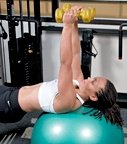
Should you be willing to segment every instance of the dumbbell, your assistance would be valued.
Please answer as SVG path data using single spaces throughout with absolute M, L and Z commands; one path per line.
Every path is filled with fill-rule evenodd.
M 95 8 L 87 8 L 89 9 L 84 9 L 79 12 L 79 17 L 77 18 L 82 19 L 83 22 L 85 23 L 89 23 L 93 20 L 96 15 L 96 11 Z
M 69 10 L 71 9 L 71 4 L 65 3 L 62 8 L 57 8 L 55 12 L 55 19 L 57 23 L 62 23 L 64 13 Z
M 87 8 L 89 9 L 84 9 L 80 11 L 79 12 L 77 15 L 78 19 L 82 19 L 83 22 L 88 23 L 92 21 L 96 15 L 96 11 L 95 8 Z M 65 4 L 64 3 L 63 8 L 57 8 L 55 12 L 55 19 L 57 23 L 62 23 L 64 13 L 69 10 L 71 9 L 71 5 L 69 4 Z

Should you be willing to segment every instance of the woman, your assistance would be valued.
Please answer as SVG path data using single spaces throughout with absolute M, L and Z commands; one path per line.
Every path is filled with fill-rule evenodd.
M 58 79 L 48 82 L 40 83 L 36 85 L 30 86 L 25 86 L 19 89 L 10 88 L 2 86 L 3 91 L 0 96 L 1 102 L 5 102 L 1 107 L 1 113 L 4 115 L 0 118 L 5 121 L 12 121 L 20 119 L 23 115 L 27 112 L 42 110 L 48 112 L 59 113 L 63 113 L 75 110 L 85 103 L 94 106 L 98 111 L 93 115 L 100 117 L 104 114 L 107 120 L 115 124 L 122 125 L 122 121 L 118 105 L 116 103 L 117 92 L 114 86 L 110 81 L 103 77 L 99 77 L 84 79 L 83 76 L 80 65 L 80 43 L 78 31 L 77 21 L 78 21 L 77 17 L 77 13 L 81 8 L 75 6 L 69 11 L 64 14 L 63 18 L 63 22 L 64 26 L 63 27 L 60 48 L 60 67 Z M 9 118 L 9 120 L 6 119 Z

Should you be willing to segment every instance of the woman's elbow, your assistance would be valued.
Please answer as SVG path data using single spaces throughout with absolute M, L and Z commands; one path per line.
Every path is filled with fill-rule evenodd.
M 74 105 L 74 102 L 70 102 L 64 106 L 64 110 L 67 112 L 73 111 L 75 103 Z

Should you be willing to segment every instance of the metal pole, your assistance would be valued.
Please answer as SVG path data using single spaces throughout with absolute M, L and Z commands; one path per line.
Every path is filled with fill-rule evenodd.
M 92 60 L 91 56 L 94 56 L 92 52 L 92 46 L 93 32 L 93 31 L 88 29 L 84 31 L 82 35 L 81 47 L 82 51 L 81 64 L 82 71 L 85 79 L 89 77 L 90 77 L 91 73 L 91 58 Z
M 127 23 L 122 23 L 119 28 L 119 49 L 118 47 L 119 51 L 119 59 L 122 59 L 122 55 L 123 43 L 122 45 L 123 39 L 123 27 L 127 26 Z
M 34 20 L 38 21 L 38 26 L 36 23 L 35 26 L 36 42 L 37 44 L 38 53 L 40 53 L 38 56 L 40 57 L 41 63 L 40 68 L 41 66 L 41 70 L 42 71 L 38 72 L 41 76 L 40 81 L 43 81 L 43 62 L 42 51 L 41 47 L 42 49 L 41 37 L 42 31 L 40 17 L 40 0 L 34 0 Z
M 52 0 L 52 17 L 55 21 L 55 12 L 56 10 L 59 6 L 59 0 Z
M 15 74 L 16 76 L 16 70 L 17 70 L 16 66 L 17 62 L 17 45 L 16 34 L 15 23 L 16 25 L 14 18 L 14 1 L 12 0 L 6 0 L 7 4 L 7 11 L 8 21 L 9 37 L 8 45 L 9 53 L 10 70 L 11 79 L 11 83 L 12 85 L 14 84 L 15 86 L 15 82 L 17 81 Z

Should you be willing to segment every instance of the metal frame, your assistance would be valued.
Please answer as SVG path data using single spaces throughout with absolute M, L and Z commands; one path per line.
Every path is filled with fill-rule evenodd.
M 3 65 L 2 52 L 2 48 L 1 37 L 1 33 L 0 36 L 0 70 L 1 72 L 0 79 L 2 82 L 3 83 L 4 76 L 3 69 Z
M 127 23 L 124 23 L 120 25 L 119 32 L 119 59 L 122 59 L 122 55 L 123 43 L 122 45 L 123 37 L 123 27 L 127 27 Z
M 16 86 L 20 86 L 22 85 L 31 84 L 33 80 L 34 84 L 36 80 L 36 82 L 44 81 L 43 80 L 42 70 L 41 67 L 42 67 L 41 60 L 42 59 L 41 52 L 41 33 L 40 29 L 41 25 L 40 18 L 40 0 L 34 0 L 34 18 L 31 19 L 30 16 L 30 9 L 28 9 L 29 6 L 29 0 L 27 0 L 27 10 L 28 8 L 26 19 L 24 20 L 24 17 L 22 13 L 22 0 L 19 1 L 19 3 L 20 13 L 18 17 L 15 17 L 14 12 L 14 0 L 6 0 L 7 8 L 7 13 L 6 20 L 8 21 L 9 31 L 9 42 L 8 40 L 9 49 L 10 67 L 11 81 L 10 83 L 6 82 L 4 83 L 5 85 Z M 23 26 L 23 21 L 26 21 L 28 22 L 29 29 L 30 31 L 30 23 L 31 21 L 35 23 L 35 33 L 34 37 L 30 32 L 26 33 L 24 33 Z M 21 37 L 17 38 L 16 35 L 16 25 L 17 27 L 19 20 L 21 23 Z M 23 68 L 25 71 L 22 76 L 23 76 L 23 80 L 20 84 L 20 77 L 18 80 L 19 71 L 17 70 L 21 68 Z M 37 74 L 38 72 L 38 77 L 33 76 L 34 74 L 35 76 L 35 71 L 31 72 L 31 69 L 32 65 L 36 66 L 38 69 Z M 30 45 L 31 49 L 36 53 L 29 57 L 26 52 Z M 24 49 L 22 48 L 21 43 L 24 44 Z M 25 54 L 25 57 L 21 55 Z M 36 44 L 36 50 L 34 49 L 35 47 Z M 28 63 L 25 61 L 28 60 Z M 31 77 L 32 77 L 34 78 L 32 79 Z M 36 54 L 36 59 L 35 57 Z M 28 75 L 29 73 L 29 77 Z

